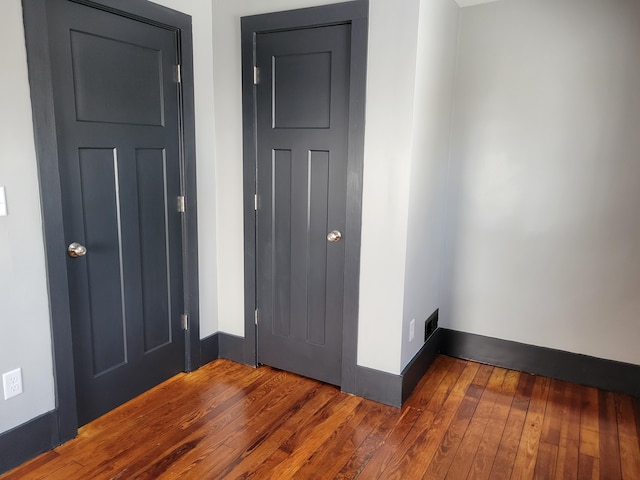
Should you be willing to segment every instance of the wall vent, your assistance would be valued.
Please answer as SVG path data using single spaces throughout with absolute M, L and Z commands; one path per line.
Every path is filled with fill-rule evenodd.
M 428 339 L 438 327 L 438 323 L 439 309 L 436 309 L 425 322 L 425 334 L 424 341 L 426 342 Z

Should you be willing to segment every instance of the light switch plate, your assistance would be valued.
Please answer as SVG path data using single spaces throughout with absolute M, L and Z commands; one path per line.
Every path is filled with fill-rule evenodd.
M 0 186 L 0 216 L 7 216 L 8 214 L 6 198 L 6 191 L 4 186 Z

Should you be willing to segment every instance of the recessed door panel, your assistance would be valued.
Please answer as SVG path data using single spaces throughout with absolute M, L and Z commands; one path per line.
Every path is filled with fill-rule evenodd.
M 84 121 L 120 123 L 142 125 L 163 125 L 162 60 L 162 52 L 155 49 L 129 43 L 112 38 L 107 38 L 80 31 L 71 31 L 71 44 L 73 59 L 73 74 L 77 120 Z
M 331 96 L 331 52 L 313 52 L 307 53 L 273 56 L 273 115 L 275 128 L 329 128 L 330 124 Z
M 171 315 L 170 280 L 168 274 L 170 269 L 169 260 L 170 251 L 166 217 L 168 213 L 166 175 L 166 162 L 165 151 L 161 149 L 136 149 L 136 171 L 138 199 L 140 247 L 141 257 L 143 323 L 144 333 L 144 350 L 147 352 L 171 342 Z
M 272 327 L 272 334 L 287 337 L 291 334 L 290 314 L 293 284 L 292 279 L 292 235 L 291 214 L 292 162 L 290 150 L 273 150 L 273 197 L 272 201 L 274 206 L 273 225 L 272 231 L 273 237 L 273 264 L 275 270 L 273 292 L 274 321 Z
M 307 281 L 309 288 L 307 310 L 307 322 L 306 341 L 319 345 L 325 345 L 326 328 L 327 276 L 327 257 L 328 243 L 326 237 L 329 227 L 328 220 L 329 188 L 330 172 L 329 151 L 310 151 L 309 156 L 309 203 L 309 214 L 308 245 L 309 257 L 308 264 L 316 267 L 307 270 Z
M 119 204 L 117 166 L 117 151 L 113 149 L 91 149 L 85 148 L 78 151 L 80 165 L 85 243 L 91 245 L 91 254 L 86 260 L 88 291 L 91 301 L 88 319 L 91 341 L 93 348 L 93 375 L 99 375 L 126 362 L 127 350 L 125 341 L 126 327 L 122 290 L 121 225 L 119 211 Z

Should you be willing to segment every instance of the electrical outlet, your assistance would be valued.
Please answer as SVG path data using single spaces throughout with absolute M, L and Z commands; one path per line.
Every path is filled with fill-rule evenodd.
M 3 381 L 4 399 L 7 400 L 22 393 L 23 393 L 22 380 L 21 369 L 19 368 L 9 372 L 4 373 L 2 377 Z
M 415 333 L 415 318 L 411 320 L 409 326 L 409 341 L 411 341 L 414 339 Z

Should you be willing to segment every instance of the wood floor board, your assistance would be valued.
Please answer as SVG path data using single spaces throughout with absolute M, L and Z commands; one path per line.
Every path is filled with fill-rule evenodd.
M 248 446 L 231 462 L 221 471 L 222 477 L 237 478 L 255 471 L 267 458 L 297 431 L 301 429 L 309 419 L 314 418 L 321 409 L 325 409 L 330 402 L 336 398 L 334 388 L 323 385 L 315 391 L 313 396 L 300 402 L 295 411 L 290 417 L 286 418 L 282 425 L 272 432 L 264 433 Z
M 548 480 L 553 478 L 555 474 L 555 470 L 558 451 L 558 446 L 549 443 L 541 442 L 537 450 L 537 454 L 533 477 L 536 480 Z M 529 474 L 516 474 L 515 478 L 530 478 Z
M 620 459 L 622 478 L 626 480 L 640 479 L 640 444 L 637 436 L 636 421 L 634 412 L 632 399 L 625 395 L 615 394 L 618 433 L 619 437 Z
M 432 397 L 437 386 L 447 374 L 452 365 L 457 364 L 456 359 L 446 356 L 437 356 L 431 367 L 421 379 L 418 383 L 414 391 L 404 404 L 402 408 L 411 407 L 422 409 L 428 404 Z
M 392 455 L 397 452 L 403 445 L 405 449 L 407 444 L 405 440 L 410 434 L 414 437 L 417 430 L 416 425 L 417 421 L 422 419 L 424 411 L 411 407 L 403 407 L 401 417 L 395 424 L 392 429 L 375 450 L 371 452 L 366 462 L 362 463 L 358 466 L 358 474 L 363 478 L 378 478 L 385 470 L 391 459 Z M 348 475 L 347 471 L 344 475 Z
M 560 442 L 560 431 L 562 422 L 562 418 L 565 413 L 565 406 L 563 400 L 567 398 L 565 394 L 566 383 L 558 380 L 552 379 L 550 383 L 549 397 L 547 402 L 545 415 L 540 438 L 541 442 L 553 445 L 558 446 Z
M 258 480 L 371 479 L 526 480 L 530 479 L 583 480 L 640 480 L 640 400 L 629 396 L 439 355 L 401 410 L 340 392 L 336 387 L 264 366 L 257 369 L 219 359 L 190 374 L 180 374 L 80 429 L 78 437 L 0 476 L 0 480 L 200 480 L 253 479 Z
M 640 438 L 640 398 L 633 398 L 632 401 L 633 406 L 636 425 L 637 438 Z
M 408 478 L 421 478 L 424 474 L 440 443 L 446 434 L 458 409 L 465 399 L 467 393 L 471 386 L 475 376 L 481 365 L 468 363 L 443 403 L 431 421 L 425 422 L 417 432 L 417 436 L 412 443 L 394 453 L 389 467 L 384 473 L 383 477 L 379 476 L 375 478 L 383 478 L 387 480 L 400 480 Z M 424 417 L 430 417 L 433 413 L 428 406 Z
M 389 407 L 385 406 L 380 419 L 370 416 L 366 416 L 366 423 L 371 424 L 371 430 L 350 458 L 336 474 L 336 479 L 343 480 L 352 479 L 356 478 L 372 458 L 374 454 L 389 438 L 390 434 L 394 431 L 394 427 L 400 422 L 405 421 L 412 426 L 420 411 L 410 407 L 403 410 L 402 414 L 398 412 L 389 411 Z M 415 418 L 411 422 L 409 413 L 412 413 Z
M 472 425 L 472 419 L 476 418 L 482 424 L 484 417 L 488 417 L 492 401 L 492 391 L 501 386 L 505 374 L 501 375 L 499 369 L 483 365 L 479 370 L 455 416 L 453 421 L 447 430 L 430 464 L 424 477 L 432 480 L 443 479 L 447 476 L 459 453 L 467 457 L 475 455 L 475 449 L 471 452 L 460 452 L 464 439 L 473 436 L 474 432 L 468 432 Z M 459 479 L 467 477 L 460 475 Z M 464 447 L 468 448 L 468 441 Z M 473 392 L 479 392 L 479 396 Z M 494 375 L 495 370 L 499 372 Z
M 445 401 L 456 384 L 465 368 L 465 362 L 454 359 L 447 367 L 446 373 L 442 376 L 441 380 L 434 388 L 434 392 L 427 404 L 423 406 L 424 410 L 419 410 L 412 407 L 406 407 L 413 418 L 414 414 L 416 419 L 412 422 L 403 422 L 396 431 L 392 432 L 390 440 L 387 444 L 378 449 L 361 473 L 362 478 L 377 478 L 387 474 L 387 467 L 395 457 L 402 457 L 411 446 L 415 444 L 420 434 L 431 426 L 437 414 L 441 409 Z
M 539 376 L 536 379 L 519 444 L 513 469 L 512 478 L 524 479 L 528 479 L 533 477 L 540 444 L 540 440 L 550 387 L 550 379 Z
M 291 382 L 292 375 L 284 372 L 280 372 L 247 396 L 244 400 L 208 422 L 199 422 L 190 426 L 188 436 L 181 442 L 187 446 L 196 441 L 199 445 L 197 449 L 190 449 L 172 463 L 172 471 L 179 471 L 183 466 L 195 472 L 200 471 L 208 463 L 201 458 L 204 452 L 223 451 L 228 462 L 220 461 L 206 468 L 214 475 L 218 475 L 218 469 L 236 457 L 238 452 L 250 445 L 263 435 L 265 428 L 276 427 L 271 423 L 283 420 L 291 414 L 297 404 L 316 383 L 307 381 Z M 171 458 L 171 452 L 163 452 L 156 461 L 160 462 L 166 457 Z M 218 455 L 210 455 L 213 459 Z
M 569 480 L 576 479 L 578 474 L 579 451 L 580 441 L 581 394 L 577 385 L 567 383 L 565 387 L 565 395 L 560 400 L 563 406 L 562 411 L 562 416 L 559 431 L 559 440 L 557 457 L 555 471 L 555 480 Z
M 66 480 L 72 477 L 75 477 L 79 475 L 83 475 L 85 472 L 85 467 L 73 461 L 66 464 L 60 468 L 43 477 L 42 476 L 43 480 Z
M 600 480 L 599 459 L 583 454 L 579 454 L 578 480 Z
M 513 371 L 507 371 L 501 390 L 497 397 L 496 402 L 492 410 L 478 447 L 471 461 L 471 465 L 467 477 L 463 477 L 463 471 L 456 472 L 453 468 L 447 476 L 452 479 L 461 478 L 467 478 L 477 480 L 486 480 L 490 478 L 491 472 L 493 465 L 507 421 L 513 400 L 520 378 L 520 373 Z
M 285 460 L 276 465 L 266 478 L 277 480 L 287 480 L 294 477 L 298 471 L 327 440 L 341 424 L 342 425 L 351 414 L 362 401 L 362 399 L 350 396 L 343 399 L 339 408 L 334 411 L 332 415 L 313 426 L 313 430 L 303 437 L 299 435 L 295 441 L 289 444 L 285 443 L 279 450 L 288 454 Z
M 363 402 L 359 404 L 353 412 L 327 437 L 322 446 L 309 457 L 305 463 L 295 474 L 295 478 L 314 479 L 335 478 L 337 474 L 348 461 L 364 438 L 357 434 L 358 429 L 364 425 L 366 416 L 370 414 L 371 407 Z
M 46 475 L 50 474 L 54 469 L 59 468 L 68 462 L 67 458 L 61 458 L 57 452 L 51 450 L 36 457 L 15 468 L 4 475 L 0 476 L 4 480 L 18 480 L 24 478 L 28 475 L 32 480 L 39 480 L 46 477 Z
M 488 422 L 491 418 L 494 406 L 501 393 L 502 387 L 505 381 L 507 370 L 500 368 L 494 368 L 473 415 L 456 452 L 451 462 L 450 468 L 445 472 L 447 478 L 466 478 L 470 470 Z
M 579 449 L 581 454 L 587 455 L 594 458 L 599 458 L 600 453 L 599 440 L 599 419 L 598 390 L 590 387 L 582 387 L 581 392 L 582 403 L 581 407 L 580 430 L 580 444 Z
M 489 477 L 493 480 L 510 479 L 516 457 L 518 451 L 523 430 L 524 424 L 536 377 L 532 375 L 521 374 L 519 382 L 503 432 Z
M 601 476 L 605 478 L 621 478 L 621 465 L 620 450 L 618 436 L 617 419 L 615 403 L 615 396 L 612 392 L 598 391 L 599 419 L 599 445 L 600 449 L 599 460 L 599 465 Z

